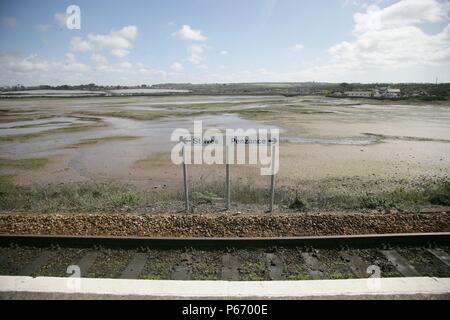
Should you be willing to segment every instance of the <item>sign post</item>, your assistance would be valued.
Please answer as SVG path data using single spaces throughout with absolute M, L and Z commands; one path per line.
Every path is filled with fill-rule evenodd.
M 270 198 L 270 210 L 267 212 L 273 212 L 274 208 L 275 188 L 275 175 L 277 174 L 279 166 L 278 154 L 279 133 L 279 129 L 270 129 L 270 138 L 269 138 L 267 129 L 262 129 L 258 132 L 254 129 L 242 130 L 244 129 L 226 129 L 226 136 L 224 137 L 222 131 L 210 129 L 203 133 L 201 121 L 194 121 L 194 135 L 185 129 L 176 129 L 172 134 L 171 141 L 178 141 L 178 144 L 172 149 L 171 160 L 178 165 L 182 164 L 183 176 L 184 200 L 185 211 L 189 212 L 190 208 L 189 197 L 188 174 L 187 164 L 224 164 L 224 152 L 226 157 L 225 168 L 225 189 L 225 204 L 226 210 L 231 210 L 231 165 L 235 163 L 240 164 L 247 162 L 251 164 L 261 164 L 260 173 L 265 176 L 271 175 Z M 193 147 L 193 154 L 190 147 Z M 180 150 L 182 154 L 180 158 Z
M 182 150 L 183 156 L 183 173 L 184 183 L 185 209 L 188 213 L 189 209 L 189 196 L 187 178 L 187 173 L 186 154 L 186 146 L 184 145 Z
M 271 192 L 270 205 L 269 212 L 273 212 L 274 203 L 275 189 L 275 158 L 276 160 L 275 154 L 276 150 L 275 145 L 272 145 L 272 165 L 271 184 Z
M 231 187 L 230 164 L 230 155 L 231 157 L 230 150 L 230 146 L 228 145 L 226 145 L 226 194 L 227 192 L 226 199 L 226 209 L 229 210 L 230 210 L 231 196 Z

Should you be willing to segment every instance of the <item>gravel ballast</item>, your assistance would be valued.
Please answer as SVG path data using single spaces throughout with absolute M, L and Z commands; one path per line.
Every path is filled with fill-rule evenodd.
M 267 237 L 372 234 L 397 233 L 450 232 L 450 213 L 420 213 L 416 214 L 394 213 L 389 214 L 367 213 L 342 213 L 312 214 L 308 213 L 288 214 L 242 214 L 238 215 L 228 214 L 116 214 L 35 214 L 1 213 L 0 218 L 0 233 L 5 234 L 77 235 L 106 236 L 182 237 Z

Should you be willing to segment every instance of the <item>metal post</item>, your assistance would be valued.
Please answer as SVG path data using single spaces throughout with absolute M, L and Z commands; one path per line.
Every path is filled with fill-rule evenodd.
M 186 154 L 186 146 L 184 145 L 182 150 L 183 156 L 183 169 L 184 187 L 184 193 L 185 199 L 184 197 L 185 205 L 185 210 L 188 211 L 189 211 L 189 195 L 188 191 L 187 174 Z
M 230 146 L 228 145 L 226 145 L 226 187 L 227 191 L 226 200 L 226 209 L 229 210 L 230 210 L 231 197 L 231 183 L 230 178 L 231 180 L 230 171 L 230 158 L 229 160 L 230 154 L 230 149 L 229 151 Z
M 275 145 L 272 145 L 272 164 L 271 185 L 271 192 L 270 207 L 269 212 L 273 212 L 274 203 L 275 189 Z

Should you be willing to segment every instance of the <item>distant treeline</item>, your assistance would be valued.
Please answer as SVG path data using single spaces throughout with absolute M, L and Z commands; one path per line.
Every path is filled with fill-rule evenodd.
M 353 84 L 346 83 L 342 83 L 337 86 L 333 85 L 328 87 L 327 90 L 338 91 L 342 91 L 371 90 L 374 88 L 389 87 L 399 89 L 401 90 L 401 94 L 403 98 L 417 98 L 428 101 L 437 100 L 445 100 L 450 99 L 450 83 L 433 84 L 431 83 L 381 83 L 369 84 L 351 83 Z
M 189 90 L 194 94 L 265 94 L 272 95 L 276 94 L 281 95 L 328 95 L 337 91 L 358 91 L 356 90 L 369 91 L 378 88 L 387 87 L 400 89 L 402 98 L 410 98 L 428 100 L 445 100 L 450 99 L 450 83 L 435 84 L 427 83 L 374 83 L 370 84 L 352 83 L 328 83 L 306 82 L 300 83 L 243 83 L 221 84 L 165 84 L 153 85 L 152 88 L 163 89 Z
M 350 83 L 288 82 L 290 83 L 244 83 L 214 84 L 169 83 L 153 85 L 123 86 L 108 86 L 98 85 L 94 83 L 79 85 L 62 85 L 56 86 L 44 85 L 29 87 L 19 85 L 12 87 L 3 87 L 2 91 L 43 90 L 70 90 L 93 91 L 105 91 L 121 89 L 158 89 L 189 90 L 191 94 L 201 94 L 246 95 L 252 94 L 259 95 L 327 95 L 337 91 L 371 90 L 375 88 L 388 87 L 401 89 L 402 98 L 410 98 L 428 100 L 445 100 L 450 99 L 450 83 L 435 84 L 429 83 L 374 83 L 370 84 Z
M 122 86 L 118 85 L 114 86 L 108 86 L 98 85 L 94 83 L 89 84 L 73 85 L 64 85 L 54 86 L 48 85 L 30 86 L 26 86 L 20 85 L 9 87 L 3 87 L 1 91 L 12 91 L 35 90 L 70 90 L 91 91 L 103 91 L 123 89 L 134 89 L 149 88 L 151 87 L 146 85 L 134 86 Z

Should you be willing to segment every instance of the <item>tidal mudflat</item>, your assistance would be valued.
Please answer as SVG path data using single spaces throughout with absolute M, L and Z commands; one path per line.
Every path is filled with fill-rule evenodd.
M 249 96 L 171 96 L 167 97 L 115 97 L 2 99 L 0 105 L 0 175 L 17 185 L 36 185 L 61 184 L 81 182 L 130 184 L 142 190 L 162 189 L 177 192 L 181 186 L 182 172 L 180 167 L 171 163 L 170 152 L 175 142 L 170 141 L 171 132 L 177 128 L 193 129 L 193 120 L 202 120 L 204 128 L 232 129 L 265 128 L 277 128 L 281 129 L 280 154 L 280 170 L 277 180 L 278 187 L 301 187 L 306 184 L 315 185 L 321 181 L 343 181 L 350 179 L 373 181 L 422 181 L 427 178 L 447 182 L 450 170 L 450 105 L 415 105 L 318 97 Z M 223 166 L 192 165 L 188 168 L 192 184 L 220 184 L 225 172 Z M 267 177 L 259 176 L 259 167 L 247 165 L 234 165 L 231 169 L 234 183 L 262 186 L 267 185 Z

